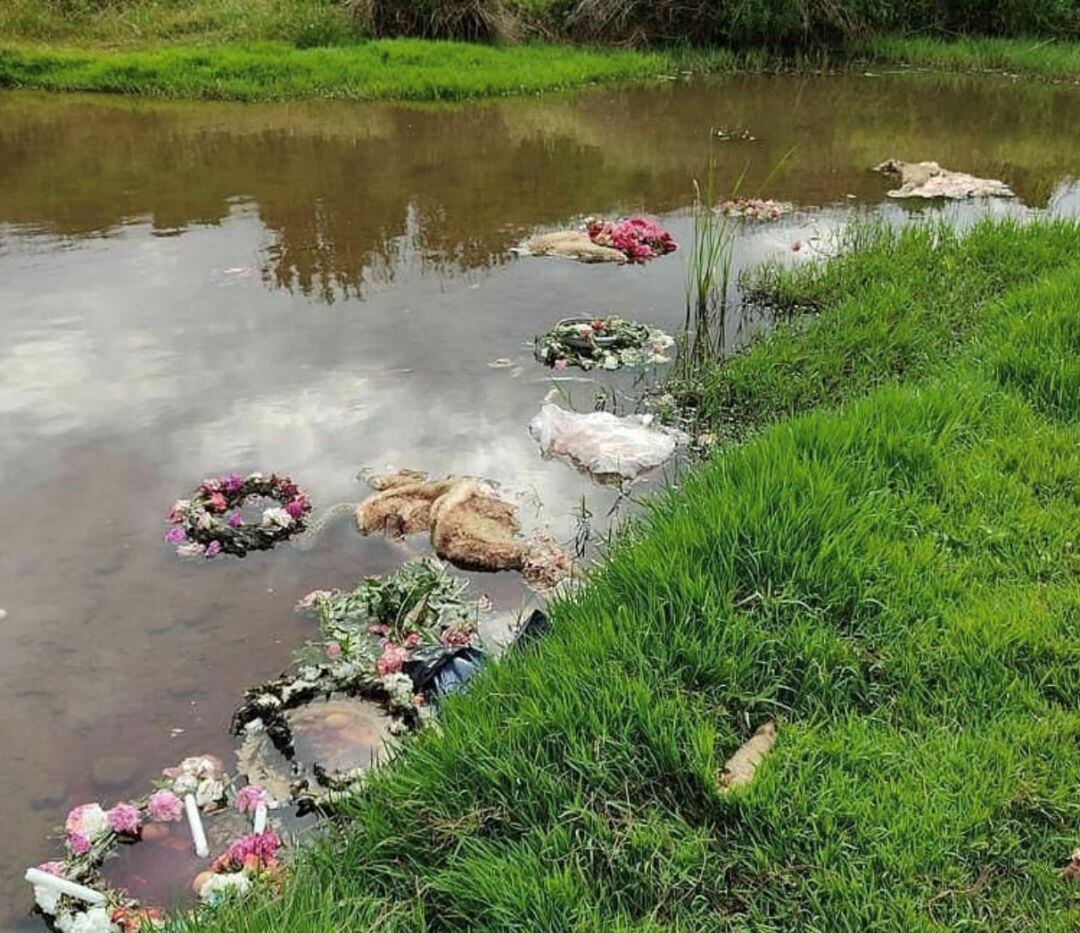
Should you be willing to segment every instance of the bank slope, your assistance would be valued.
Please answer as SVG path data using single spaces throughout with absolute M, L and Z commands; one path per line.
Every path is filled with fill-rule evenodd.
M 1080 838 L 1080 548 L 1080 227 L 1051 224 L 982 226 L 960 241 L 943 230 L 877 235 L 857 253 L 783 280 L 782 295 L 818 303 L 818 318 L 761 344 L 734 368 L 755 360 L 765 396 L 758 436 L 722 451 L 627 529 L 581 592 L 554 605 L 551 637 L 487 670 L 444 709 L 441 728 L 422 735 L 345 810 L 341 828 L 306 854 L 280 893 L 235 910 L 225 907 L 199 927 L 224 930 L 451 929 L 931 929 L 979 925 L 995 929 L 1068 930 L 1080 924 L 1080 897 L 1057 873 Z M 750 787 L 725 797 L 717 783 L 724 761 L 759 725 L 772 719 L 780 725 L 779 742 Z M 942 321 L 926 341 L 913 327 L 933 303 Z M 888 254 L 901 260 L 883 284 L 874 273 Z M 792 395 L 791 380 L 815 390 L 801 402 Z M 839 348 L 823 338 L 843 331 Z

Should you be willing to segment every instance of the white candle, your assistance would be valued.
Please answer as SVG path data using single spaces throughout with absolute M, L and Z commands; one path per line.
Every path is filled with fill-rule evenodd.
M 196 800 L 192 794 L 187 794 L 184 799 L 186 813 L 195 848 L 196 855 L 200 858 L 207 858 L 209 854 L 209 849 Z
M 45 887 L 93 905 L 104 904 L 107 898 L 101 893 L 82 885 L 43 871 L 37 868 L 28 868 L 25 873 L 25 880 L 33 885 Z
M 255 834 L 260 834 L 264 832 L 266 828 L 268 815 L 267 807 L 265 803 L 259 802 L 256 806 L 253 823 L 253 830 Z

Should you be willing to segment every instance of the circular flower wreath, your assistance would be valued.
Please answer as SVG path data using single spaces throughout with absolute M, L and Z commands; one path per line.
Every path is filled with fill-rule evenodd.
M 353 591 L 315 590 L 299 602 L 298 610 L 314 610 L 320 622 L 320 636 L 296 653 L 295 671 L 246 690 L 246 701 L 234 714 L 231 727 L 236 735 L 264 733 L 288 761 L 294 759 L 293 737 L 286 713 L 318 698 L 341 694 L 365 698 L 382 705 L 393 718 L 390 733 L 398 736 L 421 727 L 431 716 L 427 698 L 414 679 L 422 680 L 420 672 L 446 655 L 469 649 L 477 655 L 476 616 L 487 604 L 487 600 L 467 601 L 462 596 L 469 583 L 450 574 L 442 563 L 429 557 L 408 564 L 386 578 L 371 577 L 361 581 Z M 312 770 L 321 785 L 332 793 L 322 796 L 302 791 L 294 795 L 303 812 L 323 804 L 358 783 L 368 768 L 359 768 L 346 774 L 329 774 L 314 764 Z
M 666 352 L 676 343 L 673 338 L 659 329 L 613 316 L 594 318 L 568 318 L 558 322 L 552 329 L 534 339 L 534 354 L 539 362 L 559 370 L 572 365 L 588 370 L 595 367 L 610 370 L 628 366 L 669 362 Z
M 200 811 L 210 813 L 224 809 L 230 800 L 239 812 L 253 814 L 261 806 L 271 808 L 277 804 L 261 786 L 249 784 L 234 793 L 219 759 L 207 755 L 185 758 L 177 767 L 165 769 L 157 790 L 141 800 L 119 803 L 107 811 L 97 803 L 82 804 L 70 811 L 63 826 L 67 856 L 37 866 L 40 871 L 91 889 L 104 897 L 104 903 L 91 904 L 42 884 L 33 885 L 36 905 L 60 933 L 131 933 L 156 929 L 164 923 L 164 914 L 156 908 L 142 907 L 137 900 L 105 884 L 101 872 L 103 864 L 119 845 L 139 843 L 146 826 L 182 820 L 184 813 L 183 797 L 192 794 Z M 274 830 L 267 828 L 236 839 L 196 880 L 200 899 L 214 905 L 225 897 L 245 894 L 255 879 L 277 876 L 280 839 Z
M 172 526 L 164 538 L 182 556 L 200 556 L 212 558 L 223 552 L 241 556 L 252 550 L 265 550 L 305 529 L 305 518 L 311 509 L 310 497 L 287 476 L 269 475 L 256 472 L 244 477 L 232 472 L 219 478 L 208 478 L 199 485 L 190 499 L 178 500 L 167 515 Z M 244 522 L 242 507 L 251 496 L 278 501 L 279 506 L 263 509 L 259 523 Z

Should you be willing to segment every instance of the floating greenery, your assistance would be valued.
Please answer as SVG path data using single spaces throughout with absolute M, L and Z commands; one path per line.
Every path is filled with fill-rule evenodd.
M 550 330 L 536 337 L 534 343 L 534 351 L 538 361 L 556 369 L 565 369 L 571 364 L 587 371 L 595 367 L 610 370 L 628 366 L 668 362 L 667 350 L 674 346 L 674 339 L 661 330 L 614 316 L 599 318 L 574 318 L 561 320 Z

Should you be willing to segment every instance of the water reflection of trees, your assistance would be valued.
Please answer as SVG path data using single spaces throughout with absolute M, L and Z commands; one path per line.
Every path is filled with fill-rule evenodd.
M 884 157 L 933 158 L 947 165 L 1006 178 L 1030 201 L 1044 204 L 1057 180 L 1072 169 L 1080 152 L 1080 125 L 1068 119 L 1078 103 L 1075 88 L 927 79 L 805 79 L 747 78 L 710 84 L 614 90 L 446 109 L 319 103 L 265 106 L 165 104 L 8 94 L 0 102 L 0 220 L 73 238 L 108 231 L 127 221 L 148 219 L 160 231 L 222 222 L 238 198 L 251 202 L 270 235 L 262 272 L 267 283 L 332 301 L 390 279 L 405 260 L 440 271 L 482 268 L 499 262 L 527 230 L 590 212 L 672 209 L 687 204 L 690 178 L 700 173 L 709 153 L 711 127 L 748 127 L 758 141 L 713 144 L 721 181 L 749 168 L 745 190 L 753 190 L 793 144 L 797 151 L 771 182 L 768 195 L 809 203 L 882 195 L 882 182 L 864 170 Z

